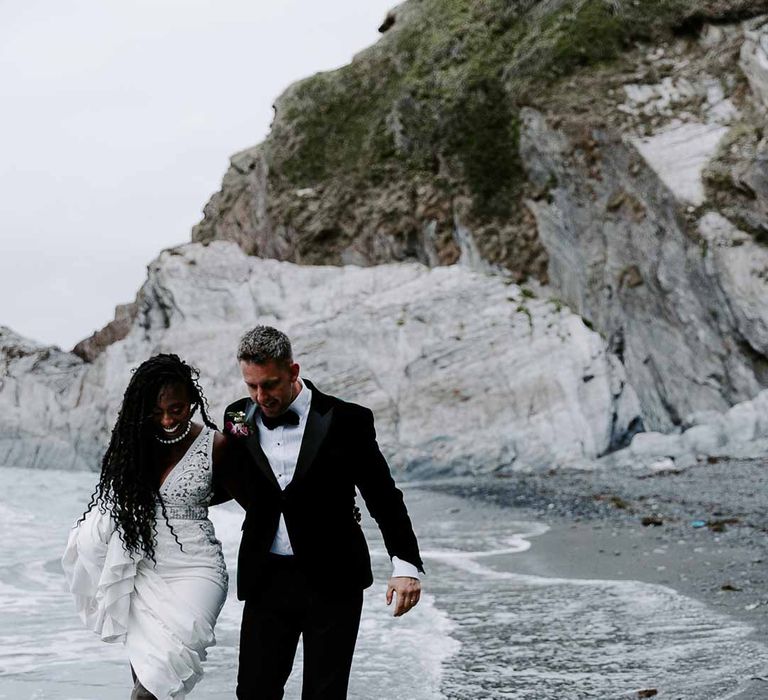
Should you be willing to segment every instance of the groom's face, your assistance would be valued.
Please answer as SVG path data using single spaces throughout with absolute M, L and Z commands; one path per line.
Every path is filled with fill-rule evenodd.
M 264 415 L 271 417 L 277 416 L 285 412 L 294 399 L 300 388 L 298 382 L 299 364 L 272 360 L 260 364 L 241 360 L 240 367 L 242 374 L 252 400 L 257 403 Z

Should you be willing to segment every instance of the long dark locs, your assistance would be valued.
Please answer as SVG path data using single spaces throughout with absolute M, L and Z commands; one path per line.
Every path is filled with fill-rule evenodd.
M 155 538 L 157 534 L 156 507 L 160 503 L 163 516 L 175 539 L 181 545 L 167 517 L 165 506 L 159 493 L 158 475 L 151 450 L 154 428 L 150 419 L 162 387 L 178 383 L 186 388 L 194 411 L 199 409 L 203 422 L 212 429 L 217 429 L 207 413 L 207 402 L 198 381 L 199 372 L 174 354 L 158 354 L 145 361 L 134 371 L 124 395 L 123 402 L 113 429 L 109 445 L 103 457 L 100 478 L 83 517 L 97 505 L 102 512 L 110 512 L 116 524 L 117 530 L 125 548 L 130 554 L 142 554 L 151 560 L 155 560 Z

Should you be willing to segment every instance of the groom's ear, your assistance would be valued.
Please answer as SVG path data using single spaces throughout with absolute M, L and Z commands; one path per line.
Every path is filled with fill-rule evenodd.
M 295 382 L 298 379 L 300 367 L 298 363 L 292 363 L 290 366 L 290 376 L 291 382 Z

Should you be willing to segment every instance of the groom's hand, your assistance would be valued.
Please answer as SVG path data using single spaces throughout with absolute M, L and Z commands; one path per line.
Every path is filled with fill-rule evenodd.
M 403 615 L 414 607 L 419 601 L 421 589 L 420 581 L 415 578 L 399 576 L 389 578 L 386 596 L 386 601 L 387 605 L 391 605 L 393 598 L 393 594 L 396 595 L 396 603 L 393 615 L 396 617 Z

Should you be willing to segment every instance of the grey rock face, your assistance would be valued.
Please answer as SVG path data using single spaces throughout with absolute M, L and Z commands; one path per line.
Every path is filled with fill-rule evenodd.
M 303 373 L 323 390 L 369 405 L 375 412 L 380 443 L 395 467 L 423 476 L 517 468 L 544 467 L 577 457 L 591 458 L 627 443 L 639 423 L 637 398 L 617 360 L 608 353 L 602 339 L 556 301 L 539 299 L 497 276 L 480 275 L 458 266 L 430 269 L 413 263 L 369 268 L 300 267 L 289 263 L 247 257 L 234 243 L 216 242 L 209 245 L 193 244 L 165 252 L 149 267 L 149 276 L 139 295 L 140 310 L 128 335 L 108 347 L 91 365 L 74 356 L 33 346 L 7 332 L 2 347 L 5 370 L 0 398 L 4 405 L 0 462 L 20 466 L 97 467 L 132 368 L 154 353 L 174 351 L 201 369 L 201 379 L 216 420 L 227 403 L 245 394 L 233 353 L 241 332 L 258 323 L 277 325 L 291 335 Z
M 768 381 L 768 317 L 768 249 L 737 228 L 723 216 L 715 212 L 708 212 L 699 222 L 699 232 L 706 245 L 705 263 L 708 272 L 720 291 L 724 302 L 723 311 L 730 325 L 736 329 L 741 342 L 746 343 L 744 349 L 754 357 L 753 366 L 761 383 Z
M 753 92 L 764 108 L 768 108 L 768 18 L 762 17 L 750 21 L 745 24 L 745 39 L 740 52 L 740 64 L 749 82 Z
M 224 177 L 221 190 L 213 195 L 205 207 L 203 220 L 192 229 L 192 241 L 206 243 L 212 240 L 224 240 L 236 242 L 247 254 L 286 260 L 290 255 L 288 242 L 277 239 L 271 226 L 267 212 L 267 169 L 261 145 L 238 153 L 231 157 L 230 166 Z
M 765 0 L 720 0 L 676 6 L 656 2 L 659 23 L 649 24 L 623 60 L 599 53 L 592 65 L 591 44 L 616 36 L 593 37 L 589 2 L 563 12 L 562 2 L 511 5 L 502 12 L 490 5 L 427 0 L 400 5 L 384 38 L 340 71 L 318 75 L 290 87 L 277 102 L 274 128 L 266 143 L 233 156 L 221 189 L 209 202 L 192 240 L 211 245 L 166 252 L 156 261 L 134 307 L 76 350 L 90 362 L 84 392 L 109 385 L 110 404 L 95 398 L 101 411 L 114 412 L 128 367 L 161 348 L 199 351 L 218 405 L 232 397 L 237 376 L 222 375 L 214 358 L 227 356 L 239 330 L 258 319 L 271 319 L 332 359 L 318 366 L 330 389 L 377 406 L 384 444 L 402 467 L 459 471 L 544 463 L 617 449 L 641 423 L 656 431 L 674 431 L 678 450 L 719 446 L 723 435 L 690 416 L 719 415 L 768 387 L 768 144 L 768 38 L 766 17 L 742 21 L 768 9 Z M 507 319 L 499 279 L 473 274 L 468 270 L 551 283 L 551 291 L 603 337 L 587 333 L 603 369 L 584 371 L 581 392 L 552 387 L 562 362 L 571 378 L 581 371 L 546 343 L 539 326 L 549 307 L 509 286 L 514 321 L 530 319 L 527 340 L 494 324 L 473 329 L 496 373 L 518 382 L 521 370 L 514 360 L 536 350 L 532 385 L 503 397 L 494 386 L 470 390 L 449 375 L 464 366 L 481 369 L 459 341 L 484 315 L 468 313 L 469 303 Z M 451 273 L 391 265 L 365 274 L 354 268 L 298 270 L 225 252 L 214 241 L 232 242 L 250 255 L 302 264 L 371 265 L 406 260 L 450 268 Z M 482 450 L 445 430 L 446 420 L 470 407 L 490 422 Z M 424 407 L 423 395 L 450 409 L 420 431 L 409 406 Z M 94 445 L 107 430 L 78 401 L 71 410 Z M 545 425 L 576 425 L 579 410 L 590 427 L 581 443 L 574 429 L 547 441 Z M 468 26 L 472 41 L 448 43 L 433 21 Z M 614 3 L 613 9 L 644 24 L 654 12 Z M 632 443 L 637 454 L 663 444 L 652 434 Z M 294 285 L 310 288 L 323 307 L 294 294 Z M 478 392 L 486 394 L 501 423 L 489 419 Z M 548 63 L 566 55 L 584 70 Z M 567 346 L 586 344 L 569 325 Z M 390 277 L 409 289 L 410 298 L 399 298 Z M 559 311 L 548 329 L 561 328 L 568 313 Z M 216 347 L 207 334 L 212 327 L 227 341 Z M 358 295 L 371 314 L 363 316 L 350 295 Z M 520 109 L 519 94 L 542 109 Z M 338 338 L 353 338 L 359 347 L 352 353 Z M 452 303 L 441 293 L 452 284 L 457 296 Z M 676 38 L 664 21 L 691 35 Z M 484 50 L 487 60 L 476 62 L 470 51 Z M 438 379 L 458 394 L 441 394 Z M 588 28 L 588 45 L 576 30 Z
M 761 223 L 762 231 L 768 234 L 768 138 L 764 138 L 759 142 L 744 179 L 749 191 L 754 192 L 754 198 L 758 209 L 757 214 Z
M 593 131 L 592 159 L 599 161 L 601 178 L 585 178 L 585 165 L 565 134 L 549 127 L 541 113 L 526 110 L 521 146 L 533 182 L 556 184 L 550 189 L 550 199 L 530 200 L 529 205 L 537 220 L 539 232 L 550 257 L 550 278 L 567 303 L 604 333 L 610 347 L 621 359 L 640 398 L 647 427 L 665 431 L 680 423 L 683 416 L 697 410 L 723 410 L 758 393 L 766 380 L 760 299 L 768 299 L 767 281 L 749 267 L 761 260 L 761 249 L 746 241 L 745 255 L 718 247 L 713 250 L 693 237 L 673 195 L 632 145 L 618 135 Z M 714 226 L 711 216 L 702 225 Z
M 93 466 L 98 457 L 101 446 L 92 440 L 93 432 L 82 435 L 80 431 L 84 421 L 96 422 L 96 415 L 81 403 L 89 367 L 75 355 L 29 341 L 7 328 L 0 327 L 0 464 L 44 468 L 79 469 Z
M 764 390 L 753 399 L 735 405 L 723 413 L 703 412 L 687 418 L 683 431 L 665 434 L 657 432 L 646 432 L 635 435 L 629 447 L 613 453 L 597 461 L 604 468 L 622 468 L 662 470 L 687 468 L 709 458 L 729 457 L 746 458 L 764 457 L 768 442 L 768 390 Z M 582 467 L 593 468 L 595 464 L 581 463 Z
M 741 89 L 740 117 L 734 121 L 704 171 L 708 207 L 717 209 L 723 215 L 764 245 L 768 240 L 768 139 L 764 136 L 768 122 L 768 52 L 768 18 L 762 17 L 744 23 L 739 28 L 740 47 L 738 52 L 739 84 L 746 78 L 747 90 Z
M 648 45 L 635 47 L 625 62 L 575 72 L 568 83 L 542 76 L 529 103 L 542 103 L 541 114 L 492 100 L 491 86 L 481 81 L 484 116 L 471 127 L 447 117 L 465 82 L 449 82 L 470 63 L 458 44 L 456 66 L 440 51 L 432 57 L 445 82 L 445 104 L 424 97 L 442 93 L 430 82 L 409 85 L 409 57 L 429 55 L 437 34 L 423 33 L 405 42 L 410 26 L 425 22 L 427 3 L 406 3 L 396 10 L 396 22 L 377 45 L 359 55 L 348 68 L 295 84 L 278 100 L 274 130 L 263 147 L 236 155 L 221 191 L 210 202 L 193 240 L 235 240 L 247 253 L 304 263 L 375 265 L 392 260 L 416 260 L 432 266 L 471 261 L 474 270 L 507 270 L 518 281 L 527 277 L 552 284 L 553 291 L 599 331 L 622 362 L 640 398 L 646 426 L 668 431 L 695 410 L 721 410 L 750 398 L 768 384 L 760 305 L 767 297 L 758 263 L 768 232 L 768 159 L 765 134 L 768 75 L 766 16 L 742 21 L 766 10 L 764 2 L 691 3 L 682 26 L 699 27 L 697 38 L 676 39 L 656 26 Z M 526 181 L 509 190 L 527 204 L 514 203 L 515 221 L 481 222 L 473 216 L 469 192 L 441 140 L 433 143 L 434 163 L 405 177 L 397 168 L 420 148 L 418 124 L 441 124 L 432 137 L 476 145 L 488 138 L 487 158 L 509 150 L 480 129 L 502 104 L 519 127 L 519 159 Z M 324 146 L 319 134 L 333 135 L 362 79 L 370 84 L 371 100 L 356 105 L 341 131 L 354 140 L 347 123 L 359 126 L 360 149 L 383 174 L 376 183 L 350 174 L 359 164 L 346 140 L 336 150 L 350 153 L 350 171 L 323 169 L 329 152 L 319 147 L 317 162 L 290 155 L 315 153 L 305 145 Z M 548 56 L 546 32 L 537 34 L 536 23 L 549 16 L 553 27 L 577 28 L 576 16 L 560 17 L 558 3 L 540 3 L 531 11 L 522 47 L 536 59 L 521 63 L 518 51 L 498 59 L 512 96 L 524 77 Z M 712 247 L 705 231 L 711 229 L 713 210 L 753 240 Z M 285 163 L 293 163 L 308 184 L 290 187 Z M 518 8 L 498 26 L 499 35 L 528 11 Z M 380 164 L 374 134 L 394 150 Z M 489 49 L 481 32 L 476 35 L 477 45 Z M 580 131 L 557 126 L 568 121 Z
M 715 26 L 702 33 L 701 46 L 660 47 L 648 53 L 649 74 L 655 67 L 671 74 L 654 83 L 628 83 L 623 86 L 625 101 L 617 106 L 620 116 L 601 125 L 587 126 L 588 137 L 573 132 L 573 123 L 555 129 L 541 113 L 524 109 L 521 151 L 528 173 L 543 195 L 528 201 L 550 260 L 550 281 L 570 304 L 608 338 L 610 347 L 620 356 L 641 400 L 646 426 L 668 432 L 692 411 L 721 410 L 749 399 L 768 384 L 765 325 L 768 296 L 768 254 L 762 233 L 768 229 L 764 138 L 758 143 L 765 124 L 762 87 L 768 65 L 762 59 L 766 18 L 747 23 L 746 34 L 739 24 Z M 755 95 L 738 95 L 739 70 L 745 71 Z
M 134 303 L 119 305 L 115 308 L 115 319 L 88 338 L 79 342 L 71 351 L 76 355 L 86 361 L 91 362 L 108 346 L 125 337 L 129 332 L 138 310 L 138 304 Z

